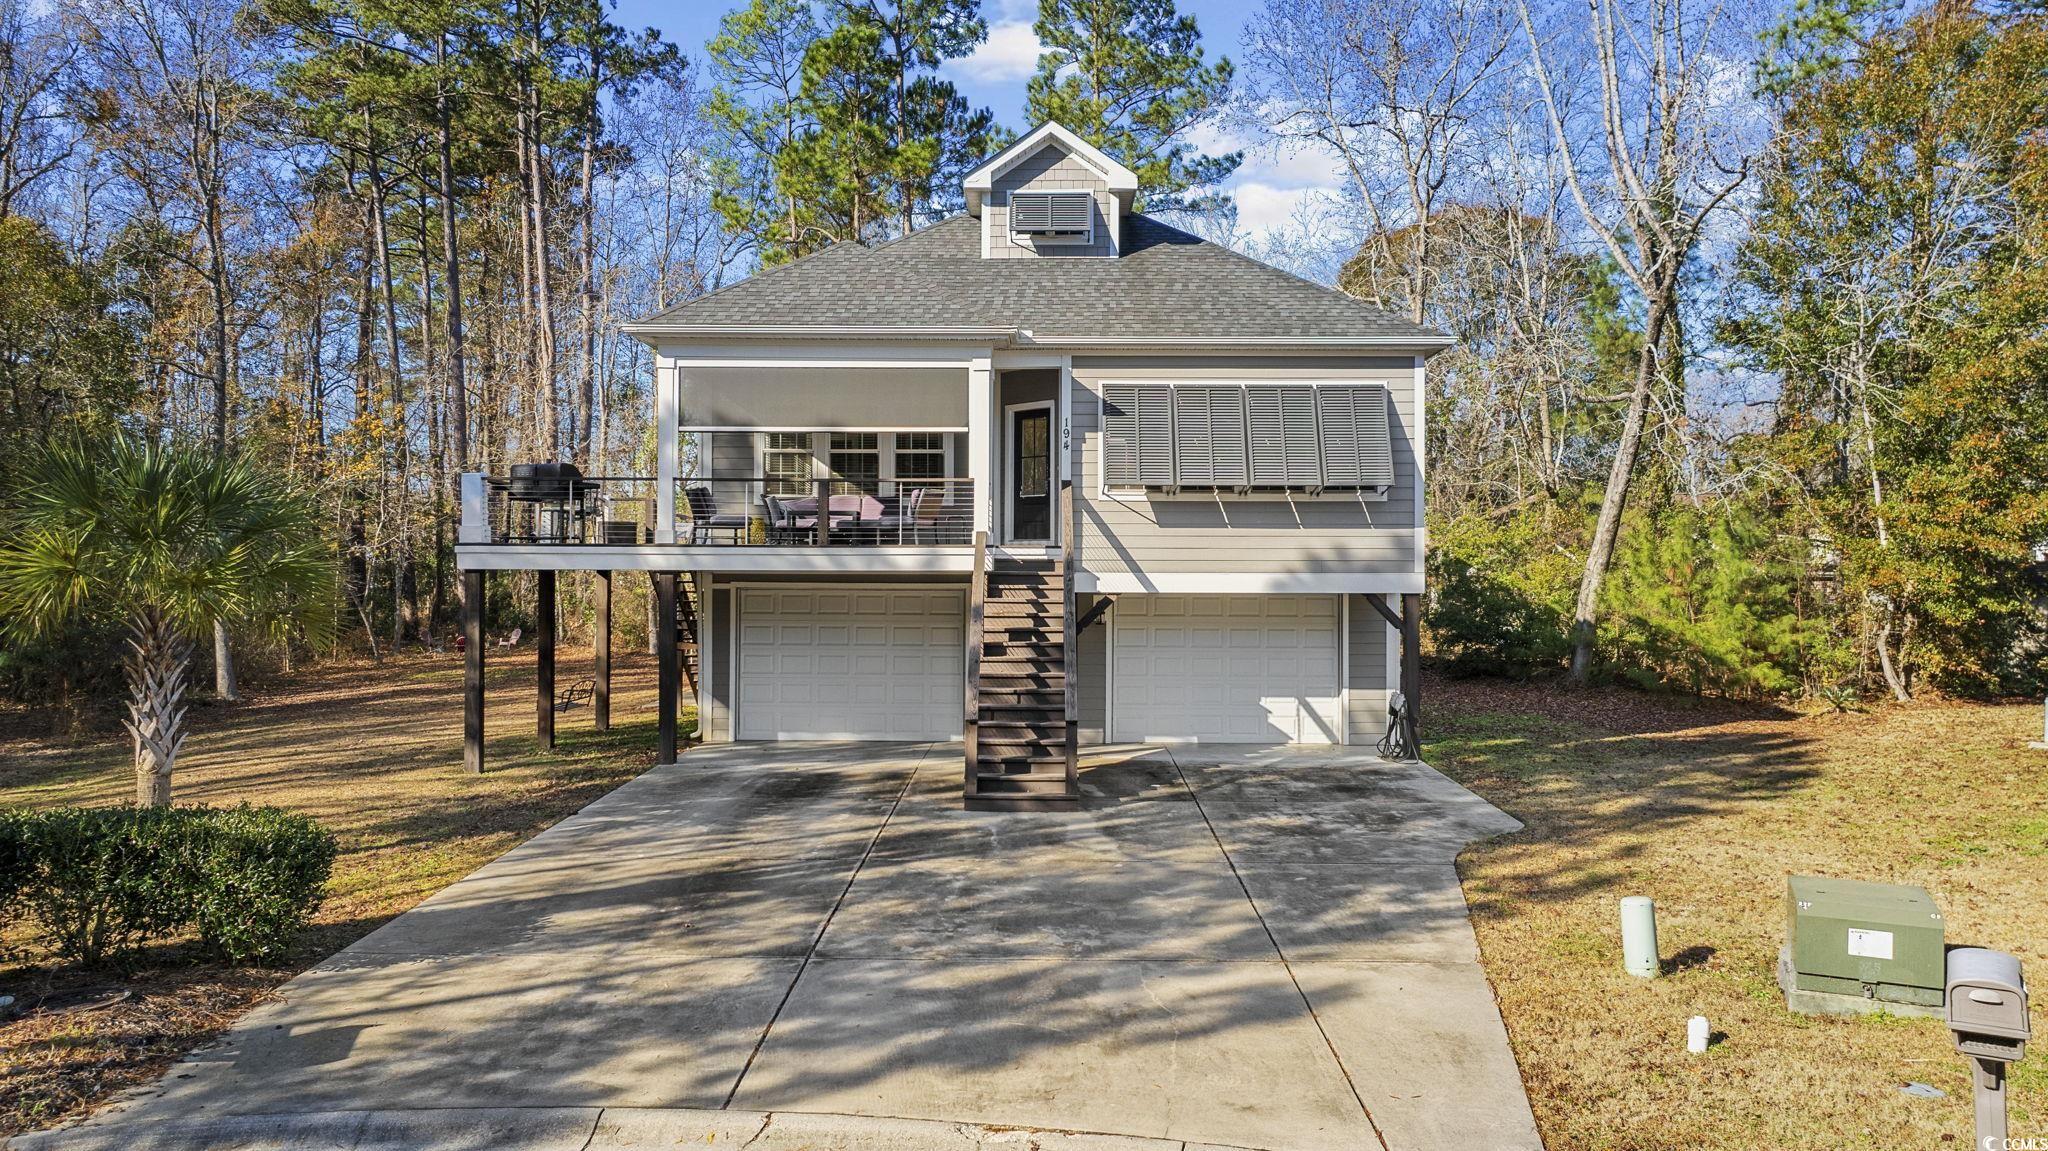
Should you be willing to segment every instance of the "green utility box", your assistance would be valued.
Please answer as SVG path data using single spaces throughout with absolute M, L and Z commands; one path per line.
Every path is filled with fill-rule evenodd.
M 1791 994 L 1793 990 L 1853 996 L 1900 1004 L 1939 1008 L 1945 1000 L 1945 934 L 1942 914 L 1925 888 L 1793 875 L 1788 882 L 1787 906 Z

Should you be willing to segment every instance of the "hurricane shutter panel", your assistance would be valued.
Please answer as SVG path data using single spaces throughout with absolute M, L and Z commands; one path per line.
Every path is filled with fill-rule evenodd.
M 1102 389 L 1101 442 L 1103 481 L 1107 487 L 1133 487 L 1139 485 L 1138 446 L 1137 387 L 1127 384 L 1105 384 Z
M 1079 233 L 1089 231 L 1092 225 L 1093 199 L 1091 194 L 1084 192 L 1048 194 L 1049 206 L 1049 228 L 1054 231 Z
M 1314 390 L 1303 386 L 1253 385 L 1246 389 L 1249 432 L 1250 481 L 1254 486 L 1304 488 L 1321 486 L 1321 474 Z
M 1049 230 L 1052 222 L 1051 194 L 1041 192 L 1012 192 L 1009 197 L 1009 220 L 1011 230 L 1017 232 L 1032 232 Z
M 1137 408 L 1139 429 L 1137 438 L 1139 483 L 1149 487 L 1171 487 L 1175 481 L 1174 431 L 1172 405 L 1173 388 L 1164 384 L 1137 385 Z
M 1235 386 L 1183 386 L 1173 390 L 1178 484 L 1183 487 L 1238 487 L 1246 483 L 1244 403 L 1243 388 Z
M 1393 479 L 1387 392 L 1382 384 L 1332 385 L 1319 388 L 1318 403 L 1320 411 L 1324 481 L 1327 487 L 1380 488 L 1391 486 Z
M 1322 483 L 1320 442 L 1314 392 L 1310 388 L 1294 387 L 1282 391 L 1287 447 L 1288 485 L 1295 487 L 1318 488 Z

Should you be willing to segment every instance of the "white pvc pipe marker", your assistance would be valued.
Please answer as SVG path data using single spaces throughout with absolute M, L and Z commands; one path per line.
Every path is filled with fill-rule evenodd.
M 1696 1015 L 1689 1018 L 1687 1034 L 1687 1051 L 1692 1054 L 1704 1054 L 1708 1049 L 1710 1037 L 1709 1021 L 1706 1016 Z
M 1659 954 L 1654 901 L 1641 895 L 1622 898 L 1620 905 L 1625 970 L 1632 975 L 1643 978 L 1654 978 L 1659 972 Z

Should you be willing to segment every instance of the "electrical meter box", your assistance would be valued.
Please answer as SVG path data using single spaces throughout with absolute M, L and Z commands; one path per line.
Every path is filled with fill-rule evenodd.
M 1788 882 L 1787 905 L 1790 973 L 1796 989 L 1936 1008 L 1943 1006 L 1946 984 L 1944 917 L 1925 888 L 1793 875 Z

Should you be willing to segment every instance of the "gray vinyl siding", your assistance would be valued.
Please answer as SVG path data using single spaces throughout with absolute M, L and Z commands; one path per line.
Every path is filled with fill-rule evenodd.
M 701 433 L 704 453 L 704 476 L 720 478 L 750 478 L 755 476 L 758 466 L 754 452 L 755 433 Z
M 1026 259 L 1047 257 L 1114 256 L 1117 252 L 1111 237 L 1110 223 L 1120 208 L 1100 175 L 1068 154 L 1056 144 L 1049 143 L 995 180 L 983 211 L 988 240 L 989 259 Z M 1095 205 L 1093 243 L 1013 241 L 1009 233 L 1008 196 L 1012 191 L 1090 191 Z
M 1415 458 L 1409 434 L 1415 423 L 1415 371 L 1412 357 L 1100 357 L 1075 357 L 1071 425 L 1080 569 L 1098 575 L 1190 572 L 1295 573 L 1378 575 L 1412 573 L 1419 569 L 1415 548 Z M 1100 495 L 1101 387 L 1103 380 L 1258 380 L 1262 379 L 1383 381 L 1389 388 L 1394 483 L 1386 497 L 1306 500 L 1260 497 L 1107 499 Z
M 1347 638 L 1350 692 L 1347 712 L 1348 741 L 1353 746 L 1371 746 L 1385 731 L 1388 688 L 1388 656 L 1390 643 L 1397 644 L 1385 619 L 1367 603 L 1362 595 L 1349 596 L 1349 634 Z
M 1076 687 L 1078 710 L 1078 734 L 1081 743 L 1096 744 L 1106 742 L 1106 723 L 1107 635 L 1110 622 L 1107 615 L 1079 633 L 1076 657 L 1078 676 Z M 1091 608 L 1099 597 L 1078 593 L 1072 609 L 1077 618 Z

